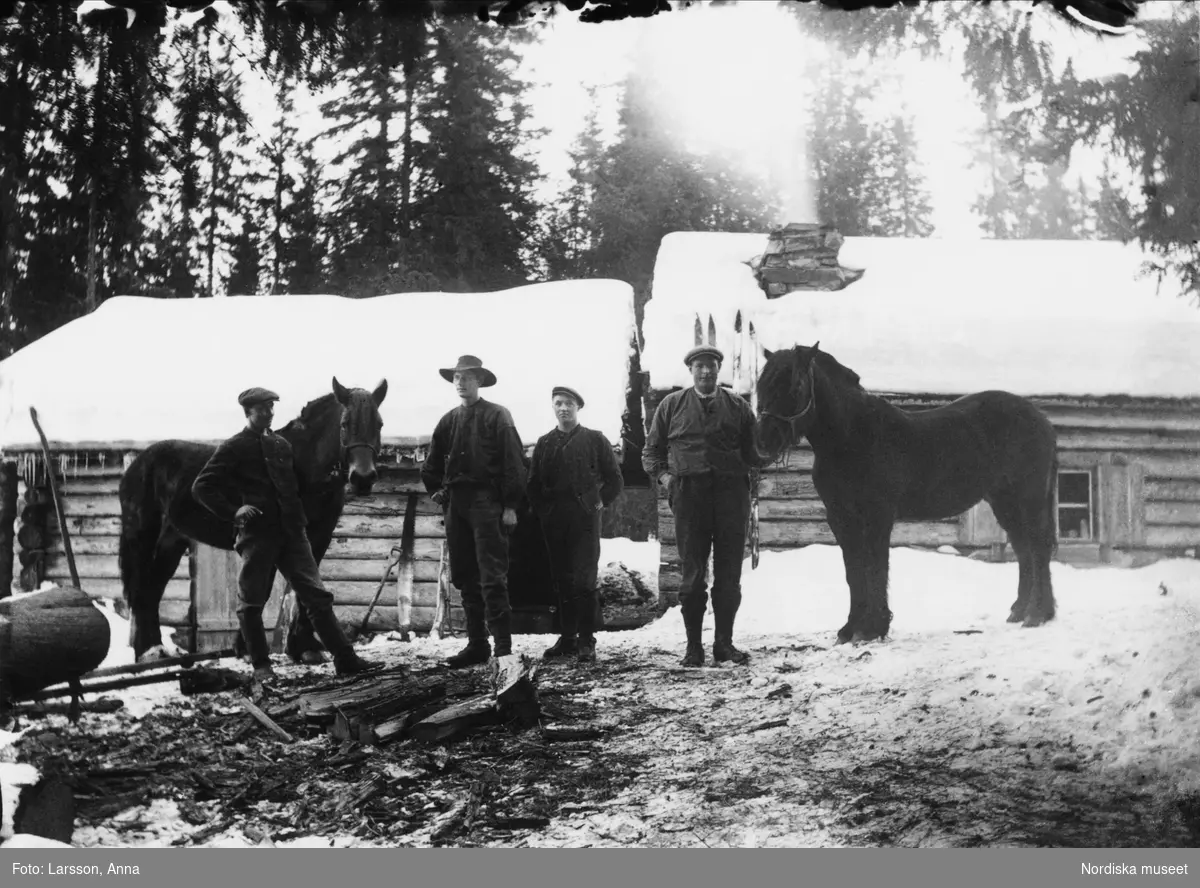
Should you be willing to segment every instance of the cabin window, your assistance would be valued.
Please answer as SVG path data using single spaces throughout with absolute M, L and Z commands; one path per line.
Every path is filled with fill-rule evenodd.
M 1091 471 L 1081 470 L 1065 470 L 1059 472 L 1057 477 L 1056 506 L 1057 535 L 1059 540 L 1073 540 L 1090 541 L 1096 539 L 1095 504 L 1093 477 Z

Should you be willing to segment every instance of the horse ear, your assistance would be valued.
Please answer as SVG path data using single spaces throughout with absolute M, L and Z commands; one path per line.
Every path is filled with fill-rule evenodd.
M 385 399 L 388 389 L 388 384 L 386 379 L 382 379 L 371 394 L 376 407 L 379 407 Z
M 819 352 L 819 339 L 814 345 L 811 350 L 815 353 Z
M 771 360 L 775 353 L 772 351 L 764 347 L 763 352 L 764 352 L 764 356 L 766 360 Z
M 333 377 L 332 382 L 333 391 L 339 402 L 344 405 L 348 404 L 350 397 L 349 391 L 339 383 L 335 376 Z

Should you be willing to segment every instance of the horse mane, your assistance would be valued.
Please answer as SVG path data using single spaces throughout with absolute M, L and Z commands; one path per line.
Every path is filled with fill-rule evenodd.
M 308 431 L 309 424 L 331 406 L 338 403 L 334 393 L 329 392 L 305 404 L 298 417 L 290 421 L 278 432 L 290 440 L 294 438 L 301 437 L 303 432 Z
M 817 354 L 818 367 L 834 382 L 851 388 L 857 391 L 863 391 L 859 375 L 851 369 L 843 365 L 831 355 L 822 351 Z

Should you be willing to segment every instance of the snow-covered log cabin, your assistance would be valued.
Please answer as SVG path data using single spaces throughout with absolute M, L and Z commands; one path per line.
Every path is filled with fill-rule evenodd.
M 749 349 L 748 326 L 752 321 L 760 345 L 772 350 L 816 342 L 860 375 L 864 388 L 908 409 L 930 408 L 978 390 L 1003 389 L 1027 396 L 1047 412 L 1057 429 L 1060 466 L 1056 503 L 1060 561 L 1138 565 L 1166 555 L 1193 554 L 1200 545 L 1200 308 L 1141 270 L 1145 258 L 1137 247 L 1113 242 L 846 238 L 837 258 L 844 267 L 866 271 L 842 289 L 766 293 L 770 285 L 756 274 L 774 239 L 766 234 L 681 233 L 669 234 L 661 243 L 643 325 L 644 415 L 648 424 L 658 403 L 668 392 L 692 383 L 682 355 L 694 344 L 695 319 L 713 317 L 718 346 L 726 354 L 720 381 L 749 397 L 749 358 L 735 378 L 736 318 L 742 313 L 742 349 Z M 811 481 L 811 451 L 801 448 L 763 473 L 759 487 L 760 543 L 763 548 L 789 548 L 834 541 Z M 892 545 L 953 546 L 962 553 L 995 559 L 1012 553 L 987 504 L 945 521 L 897 524 Z M 679 569 L 671 512 L 659 498 L 660 590 L 670 596 L 679 586 Z
M 382 406 L 383 450 L 375 459 L 380 475 L 370 496 L 350 496 L 320 569 L 345 624 L 360 623 L 382 580 L 392 547 L 399 544 L 409 493 L 417 493 L 412 628 L 423 632 L 433 624 L 444 536 L 441 510 L 426 496 L 418 473 L 438 417 L 458 404 L 453 387 L 437 374 L 463 354 L 478 354 L 499 382 L 481 393 L 510 410 L 527 450 L 554 425 L 549 392 L 555 383 L 576 387 L 588 401 L 579 419 L 619 444 L 626 402 L 630 348 L 634 322 L 632 288 L 621 282 L 600 280 L 537 284 L 494 293 L 404 293 L 357 300 L 319 294 L 183 300 L 117 297 L 0 362 L 0 459 L 18 463 L 21 515 L 43 517 L 41 529 L 18 523 L 29 546 L 16 545 L 23 588 L 34 588 L 43 580 L 69 584 L 68 566 L 50 499 L 39 441 L 28 410 L 35 406 L 50 443 L 81 583 L 86 592 L 119 599 L 120 478 L 135 454 L 155 441 L 173 438 L 218 443 L 245 425 L 236 395 L 253 384 L 277 391 L 276 429 L 299 415 L 304 404 L 331 391 L 331 380 L 370 390 L 384 377 L 390 385 Z M 237 563 L 235 554 L 195 545 L 169 584 L 159 613 L 179 644 L 196 649 L 216 648 L 234 639 Z M 528 565 L 511 590 L 520 631 L 546 630 L 552 595 L 543 565 Z M 393 571 L 370 621 L 372 630 L 395 628 L 397 571 Z M 273 626 L 283 583 L 278 579 L 266 617 Z

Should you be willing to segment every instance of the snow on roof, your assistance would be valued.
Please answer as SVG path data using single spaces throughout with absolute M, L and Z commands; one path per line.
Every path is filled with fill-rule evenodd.
M 1156 277 L 1139 275 L 1145 257 L 1138 247 L 1103 241 L 1050 241 L 847 238 L 838 258 L 842 265 L 867 270 L 862 279 L 839 292 L 796 292 L 768 301 L 745 262 L 765 251 L 767 235 L 681 232 L 664 237 L 656 260 L 652 296 L 645 309 L 643 366 L 656 389 L 692 384 L 682 358 L 694 342 L 694 315 L 714 315 L 718 346 L 726 355 L 720 379 L 732 383 L 735 312 L 753 320 L 760 343 L 771 350 L 816 342 L 857 373 L 868 390 L 916 394 L 962 394 L 999 387 L 1023 395 L 1200 397 L 1200 311 L 1165 286 L 1158 293 Z
M 596 280 L 536 284 L 497 292 L 469 294 L 403 293 L 358 300 L 326 295 L 180 300 L 120 296 L 104 302 L 96 312 L 67 324 L 0 362 L 0 449 L 19 450 L 39 446 L 28 408 L 34 405 L 48 437 L 55 447 L 137 446 L 168 438 L 219 442 L 245 424 L 236 396 L 249 386 L 266 386 L 281 395 L 276 411 L 278 428 L 298 414 L 305 403 L 331 391 L 334 375 L 343 385 L 372 389 L 384 377 L 390 386 L 382 407 L 384 443 L 426 444 L 438 419 L 458 403 L 452 386 L 440 377 L 438 368 L 453 367 L 461 354 L 475 354 L 499 377 L 496 386 L 481 390 L 484 397 L 507 407 L 527 445 L 554 426 L 550 390 L 560 384 L 577 388 L 587 401 L 580 422 L 619 441 L 634 320 L 632 287 L 619 281 Z

